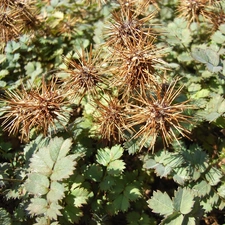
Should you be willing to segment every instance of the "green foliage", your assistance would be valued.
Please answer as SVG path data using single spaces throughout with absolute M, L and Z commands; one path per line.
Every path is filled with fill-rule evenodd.
M 206 7 L 205 15 L 193 15 L 199 20 L 190 22 L 185 13 L 192 11 L 185 9 L 183 16 L 178 8 L 181 3 L 190 1 L 171 0 L 153 1 L 134 1 L 121 5 L 122 1 L 55 0 L 47 1 L 25 1 L 35 13 L 35 22 L 25 23 L 29 29 L 22 29 L 25 18 L 31 18 L 23 11 L 15 12 L 14 22 L 7 20 L 6 27 L 1 13 L 0 18 L 0 93 L 1 103 L 0 120 L 2 127 L 0 131 L 0 224 L 22 225 L 26 224 L 45 225 L 68 225 L 73 224 L 108 225 L 117 224 L 140 225 L 167 225 L 224 224 L 225 202 L 225 84 L 225 25 L 222 20 L 215 20 L 220 13 L 224 17 L 225 1 L 207 1 L 213 4 Z M 23 113 L 26 105 L 22 98 L 17 111 L 12 111 L 7 104 L 6 99 L 17 105 L 7 93 L 17 90 L 31 90 L 41 86 L 43 79 L 47 82 L 53 79 L 56 90 L 65 101 L 63 110 L 68 117 L 68 123 L 55 123 L 50 133 L 39 135 L 39 129 L 30 129 L 41 116 L 34 113 L 32 123 L 27 123 L 27 117 Z M 46 109 L 43 102 L 50 102 L 51 96 L 42 96 L 42 100 L 31 103 L 43 113 Z M 3 5 L 20 1 L 1 1 L 0 8 L 8 15 L 13 5 Z M 80 88 L 76 89 L 76 85 L 68 87 L 68 78 L 75 76 L 80 70 L 85 79 L 75 77 L 74 81 Z M 55 118 L 61 116 L 52 105 L 47 107 L 46 120 L 50 118 L 48 112 Z M 9 26 L 19 31 L 18 35 L 9 36 L 4 40 L 4 35 L 10 34 Z M 22 127 L 30 132 L 30 137 L 26 140 L 21 138 Z M 13 126 L 19 130 L 10 134 L 2 128 Z M 12 115 L 5 125 L 3 119 L 6 112 Z M 24 119 L 17 127 L 17 120 L 20 112 Z M 83 87 L 84 95 L 77 97 Z M 110 105 L 110 100 L 115 100 L 115 105 Z M 31 91 L 27 101 L 33 97 Z M 49 94 L 54 89 L 50 85 Z M 124 19 L 126 23 L 120 26 Z M 133 72 L 135 77 L 129 77 Z M 150 145 L 154 151 L 149 151 Z

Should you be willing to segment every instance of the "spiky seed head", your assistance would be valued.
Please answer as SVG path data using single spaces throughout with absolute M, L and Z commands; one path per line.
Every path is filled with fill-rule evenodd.
M 162 70 L 166 70 L 166 63 L 162 58 L 165 53 L 165 49 L 156 47 L 154 44 L 154 39 L 148 42 L 142 38 L 138 43 L 134 44 L 129 44 L 126 49 L 115 48 L 113 54 L 113 59 L 116 63 L 115 72 L 112 83 L 119 88 L 122 92 L 124 96 L 130 95 L 133 91 L 137 90 L 139 92 L 143 93 L 150 86 L 156 82 L 156 68 L 160 68 Z M 116 69 L 118 66 L 121 70 Z
M 110 100 L 98 101 L 95 103 L 98 105 L 98 109 L 97 109 L 95 118 L 95 122 L 98 128 L 98 132 L 104 140 L 106 140 L 109 142 L 119 143 L 123 140 L 125 139 L 124 133 L 124 129 L 126 126 L 126 116 L 124 113 L 125 108 L 125 104 L 122 104 L 116 97 L 108 99 Z
M 141 96 L 135 99 L 138 104 L 131 105 L 130 116 L 128 120 L 128 127 L 140 126 L 139 130 L 136 133 L 132 138 L 140 138 L 140 148 L 142 148 L 145 144 L 151 137 L 151 142 L 148 150 L 154 149 L 156 142 L 158 136 L 160 135 L 163 141 L 164 146 L 167 147 L 175 139 L 178 143 L 178 138 L 176 133 L 178 133 L 185 137 L 188 137 L 189 131 L 181 124 L 186 123 L 190 123 L 190 117 L 184 114 L 184 110 L 191 108 L 192 106 L 187 104 L 187 101 L 176 103 L 174 101 L 181 91 L 183 87 L 179 87 L 176 91 L 175 86 L 177 82 L 176 80 L 173 84 L 169 85 L 166 89 L 159 85 L 155 93 L 149 93 L 149 95 Z
M 82 47 L 82 53 L 77 52 L 79 59 L 70 59 L 65 57 L 64 61 L 67 67 L 67 68 L 63 70 L 68 74 L 68 76 L 65 81 L 64 89 L 65 89 L 67 93 L 76 98 L 76 97 L 83 98 L 85 94 L 89 94 L 95 96 L 97 95 L 97 88 L 101 88 L 101 84 L 105 82 L 101 71 L 101 66 L 99 66 L 97 60 L 98 60 L 98 56 L 99 52 L 94 58 L 94 56 L 92 52 L 92 46 L 88 54 Z
M 208 18 L 208 14 L 210 13 L 207 9 L 207 8 L 209 1 L 207 0 L 179 0 L 178 7 L 178 12 L 180 17 L 184 17 L 189 23 L 189 25 L 193 22 L 199 22 L 199 17 L 200 15 L 204 17 L 204 18 Z
M 21 140 L 29 140 L 31 128 L 32 130 L 34 127 L 36 132 L 42 132 L 45 136 L 49 133 L 49 128 L 53 128 L 54 132 L 56 129 L 55 122 L 57 121 L 61 123 L 62 121 L 66 122 L 67 120 L 63 107 L 66 103 L 65 97 L 61 94 L 57 88 L 55 80 L 53 81 L 47 86 L 43 78 L 42 87 L 36 88 L 32 88 L 29 92 L 23 87 L 21 91 L 20 90 L 12 91 L 7 91 L 7 98 L 2 100 L 6 105 L 0 110 L 3 114 L 1 117 L 3 129 L 9 132 L 9 134 L 17 134 L 19 131 L 21 134 Z
M 113 19 L 109 27 L 106 31 L 107 39 L 106 45 L 113 47 L 124 48 L 133 43 L 133 44 L 137 42 L 144 37 L 145 39 L 147 35 L 150 38 L 154 37 L 156 32 L 149 26 L 146 26 L 146 22 L 152 21 L 150 20 L 155 17 L 155 13 L 151 13 L 150 15 L 145 17 L 139 18 L 140 14 L 138 12 L 134 11 L 128 7 L 126 7 L 122 5 L 120 10 L 118 12 L 114 12 L 113 15 Z

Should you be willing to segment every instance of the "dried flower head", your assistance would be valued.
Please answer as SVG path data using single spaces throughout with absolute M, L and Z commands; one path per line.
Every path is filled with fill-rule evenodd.
M 190 117 L 184 114 L 184 110 L 191 108 L 191 106 L 187 104 L 187 101 L 176 103 L 174 101 L 181 91 L 183 87 L 181 87 L 176 90 L 175 87 L 177 80 L 175 82 L 167 87 L 159 85 L 156 91 L 156 94 L 152 93 L 148 95 L 143 96 L 139 96 L 136 100 L 138 104 L 131 105 L 130 116 L 128 120 L 128 127 L 132 127 L 139 126 L 139 129 L 132 138 L 140 138 L 140 143 L 141 149 L 145 144 L 151 137 L 151 142 L 149 148 L 154 150 L 154 147 L 158 136 L 160 135 L 163 141 L 164 146 L 168 146 L 175 139 L 178 143 L 177 133 L 181 134 L 181 135 L 186 137 L 189 132 L 187 129 L 182 126 L 182 123 L 190 123 Z
M 21 30 L 22 29 L 20 16 L 16 10 L 6 10 L 8 11 L 4 11 L 0 12 L 0 41 L 6 43 L 10 40 L 15 39 L 18 37 L 19 37 Z
M 199 17 L 200 15 L 204 17 L 204 18 L 208 18 L 208 15 L 211 13 L 207 10 L 207 6 L 209 6 L 209 0 L 179 0 L 178 11 L 180 16 L 185 18 L 189 23 L 190 24 L 193 22 L 197 22 L 199 21 Z
M 31 129 L 35 128 L 37 132 L 41 132 L 45 135 L 47 135 L 49 131 L 49 128 L 53 128 L 54 131 L 56 131 L 55 121 L 61 122 L 67 121 L 67 119 L 62 108 L 65 104 L 65 99 L 63 95 L 57 90 L 56 81 L 52 81 L 48 87 L 43 79 L 41 88 L 33 88 L 29 91 L 25 91 L 24 86 L 21 91 L 7 91 L 7 98 L 3 100 L 7 106 L 0 109 L 4 116 L 1 116 L 1 120 L 3 120 L 2 125 L 6 131 L 10 134 L 15 134 L 19 132 L 21 133 L 21 140 L 29 140 L 29 137 Z
M 70 59 L 65 57 L 64 61 L 67 67 L 67 68 L 63 70 L 68 74 L 68 77 L 66 78 L 64 87 L 66 91 L 71 96 L 83 98 L 85 94 L 92 94 L 93 96 L 97 95 L 97 88 L 101 88 L 101 84 L 104 83 L 104 79 L 101 72 L 100 65 L 99 66 L 97 62 L 99 53 L 94 57 L 93 55 L 92 48 L 91 46 L 89 53 L 85 52 L 84 48 L 80 54 L 77 50 L 77 53 L 80 59 Z
M 160 68 L 161 70 L 165 70 L 166 61 L 165 63 L 162 58 L 165 53 L 165 49 L 156 47 L 154 44 L 154 39 L 151 40 L 151 42 L 147 42 L 142 39 L 134 45 L 130 43 L 126 49 L 120 49 L 114 48 L 113 59 L 116 63 L 115 75 L 112 83 L 116 86 L 122 91 L 125 96 L 129 95 L 132 91 L 137 90 L 142 93 L 150 86 L 156 82 L 156 67 Z M 120 70 L 116 69 L 120 67 Z
M 97 110 L 96 121 L 95 121 L 98 127 L 98 132 L 101 136 L 104 139 L 110 142 L 114 142 L 118 143 L 123 140 L 124 140 L 124 129 L 126 126 L 126 115 L 124 114 L 125 106 L 125 105 L 120 102 L 117 98 L 112 98 L 108 100 L 105 100 L 103 103 L 102 101 L 98 101 L 96 102 L 98 106 Z
M 140 12 L 132 10 L 132 8 L 122 5 L 120 10 L 118 12 L 114 12 L 113 15 L 113 19 L 110 26 L 106 32 L 108 39 L 106 44 L 113 47 L 116 46 L 120 48 L 125 47 L 130 44 L 133 43 L 133 44 L 137 42 L 141 39 L 146 36 L 151 37 L 155 36 L 155 31 L 149 26 L 151 25 L 146 26 L 146 22 L 152 21 L 150 20 L 155 17 L 155 13 L 151 13 L 150 15 L 146 17 L 140 16 Z

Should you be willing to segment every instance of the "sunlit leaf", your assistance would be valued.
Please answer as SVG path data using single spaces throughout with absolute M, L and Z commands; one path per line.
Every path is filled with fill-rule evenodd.
M 175 193 L 175 195 L 173 201 L 174 208 L 177 212 L 181 212 L 183 214 L 187 214 L 191 211 L 194 204 L 194 197 L 190 190 L 189 190 L 185 188 L 178 188 L 178 189 Z
M 121 160 L 117 160 L 110 162 L 108 166 L 107 167 L 108 174 L 112 175 L 113 176 L 117 176 L 121 174 L 125 168 L 125 163 Z
M 31 173 L 28 178 L 25 184 L 25 186 L 26 190 L 32 194 L 37 195 L 43 195 L 47 193 L 48 192 L 49 184 L 49 179 L 44 175 L 37 173 Z
M 159 213 L 161 215 L 167 216 L 173 213 L 174 209 L 173 207 L 173 203 L 168 194 L 167 193 L 163 193 L 160 191 L 155 192 L 154 190 L 153 195 L 148 201 L 147 200 L 148 206 L 154 211 L 152 212 Z
M 82 205 L 87 203 L 87 200 L 89 196 L 88 196 L 89 194 L 87 190 L 83 188 L 78 188 L 74 189 L 71 193 L 74 197 L 74 206 L 77 207 L 81 207 Z
M 47 200 L 50 202 L 56 202 L 60 200 L 64 197 L 64 193 L 65 189 L 64 190 L 64 185 L 59 183 L 55 181 L 53 181 L 50 186 L 49 191 L 47 194 Z
M 46 199 L 42 198 L 32 198 L 31 201 L 32 202 L 28 205 L 27 210 L 31 213 L 29 214 L 35 215 L 39 215 L 45 213 L 46 213 L 48 204 Z

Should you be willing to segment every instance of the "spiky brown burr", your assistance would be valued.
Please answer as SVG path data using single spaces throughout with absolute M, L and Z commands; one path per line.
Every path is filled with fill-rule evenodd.
M 3 129 L 4 130 L 9 132 L 9 134 L 14 134 L 21 133 L 21 140 L 29 140 L 30 132 L 34 127 L 36 132 L 42 132 L 45 136 L 49 134 L 50 128 L 56 131 L 56 127 L 55 124 L 57 121 L 61 123 L 67 121 L 63 107 L 66 103 L 65 97 L 60 92 L 57 88 L 56 82 L 52 80 L 48 87 L 43 79 L 41 87 L 37 88 L 33 88 L 27 92 L 23 86 L 22 90 L 10 91 L 6 91 L 6 99 L 1 100 L 5 103 L 5 107 L 0 110 L 3 114 L 1 117 Z

